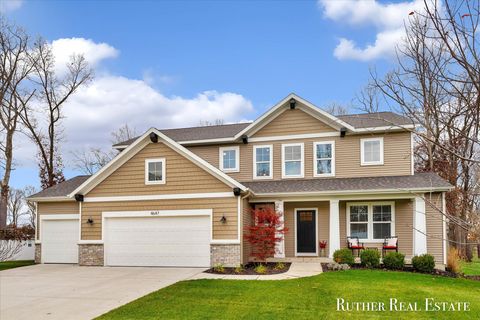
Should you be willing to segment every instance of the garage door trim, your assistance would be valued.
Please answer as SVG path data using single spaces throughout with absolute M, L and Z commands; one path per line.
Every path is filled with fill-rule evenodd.
M 39 218 L 40 222 L 40 228 L 39 241 L 35 242 L 38 244 L 41 244 L 43 239 L 44 225 L 44 221 L 47 220 L 78 220 L 79 224 L 79 238 L 80 236 L 80 214 L 41 214 Z M 40 263 L 44 263 L 44 256 L 42 252 L 40 259 Z

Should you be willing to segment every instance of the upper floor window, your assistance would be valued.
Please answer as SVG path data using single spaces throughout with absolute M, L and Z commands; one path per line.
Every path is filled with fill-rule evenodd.
M 166 180 L 165 171 L 165 158 L 160 158 L 156 159 L 146 159 L 145 162 L 145 184 L 164 184 Z
M 364 241 L 371 241 L 376 242 L 383 241 L 386 237 L 390 237 L 395 234 L 394 209 L 394 202 L 374 202 L 372 203 L 353 203 L 347 204 L 347 233 L 349 236 L 356 237 Z
M 219 149 L 220 159 L 219 158 L 220 165 L 220 169 L 225 172 L 238 172 L 239 170 L 239 149 L 238 145 L 233 147 L 223 147 Z
M 254 159 L 254 179 L 268 179 L 273 177 L 272 155 L 273 151 L 273 145 L 261 145 L 259 146 L 254 146 L 254 150 L 253 155 Z
M 335 176 L 335 141 L 324 141 L 322 142 L 314 142 L 314 176 L 318 177 L 329 176 Z
M 383 165 L 384 161 L 383 138 L 379 137 L 380 138 L 369 138 L 360 140 L 361 148 L 361 166 L 372 165 Z
M 282 178 L 304 178 L 304 143 L 295 143 L 293 144 L 282 144 Z

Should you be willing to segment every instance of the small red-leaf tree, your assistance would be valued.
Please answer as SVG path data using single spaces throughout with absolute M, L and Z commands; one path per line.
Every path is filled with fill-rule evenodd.
M 284 235 L 288 232 L 288 228 L 285 228 L 281 218 L 282 214 L 277 212 L 271 207 L 267 207 L 263 208 L 251 209 L 253 225 L 245 227 L 244 237 L 246 241 L 248 241 L 252 247 L 252 251 L 251 255 L 256 258 L 256 261 L 265 262 L 267 258 L 274 255 L 276 246 L 282 239 Z

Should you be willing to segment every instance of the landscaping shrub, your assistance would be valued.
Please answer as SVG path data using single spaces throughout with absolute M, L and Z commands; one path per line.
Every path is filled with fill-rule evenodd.
M 349 270 L 350 268 L 351 267 L 347 264 L 339 264 L 335 262 L 333 263 L 329 263 L 328 266 L 329 269 L 335 271 Z
M 361 264 L 365 267 L 370 268 L 375 268 L 379 267 L 380 263 L 380 255 L 378 251 L 379 250 L 370 250 L 366 249 L 368 250 L 363 250 L 360 255 L 361 260 Z
M 460 256 L 458 250 L 455 248 L 451 247 L 448 252 L 447 259 L 447 265 L 446 267 L 448 271 L 455 273 L 460 273 L 461 271 Z
M 244 270 L 243 266 L 241 264 L 237 266 L 236 266 L 234 270 L 235 273 L 239 274 L 243 272 Z
M 340 249 L 335 251 L 333 255 L 334 259 L 334 261 L 340 264 L 346 264 L 350 266 L 352 266 L 354 263 L 354 258 L 352 253 L 350 249 L 344 248 L 345 249 Z
M 405 255 L 401 253 L 393 252 L 388 252 L 383 259 L 383 264 L 385 268 L 393 270 L 400 270 L 404 268 L 405 262 Z
M 435 264 L 435 260 L 433 256 L 429 254 L 425 254 L 418 256 L 414 256 L 412 259 L 412 264 L 414 269 L 420 272 L 428 273 L 432 273 L 434 270 Z
M 225 271 L 224 265 L 222 264 L 215 264 L 213 268 L 215 272 L 220 273 L 224 273 Z
M 263 265 L 264 264 L 260 264 L 256 266 L 254 270 L 255 270 L 255 272 L 259 274 L 263 274 L 267 273 L 267 266 Z
M 284 270 L 286 267 L 284 263 L 280 262 L 278 262 L 274 267 L 275 270 Z

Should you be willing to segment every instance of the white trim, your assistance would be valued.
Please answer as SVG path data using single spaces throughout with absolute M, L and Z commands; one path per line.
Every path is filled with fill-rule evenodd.
M 287 140 L 306 139 L 315 138 L 332 137 L 336 137 L 340 136 L 339 132 L 326 132 L 316 133 L 302 134 L 290 135 L 280 136 L 258 137 L 253 137 L 248 139 L 249 142 L 260 142 L 281 141 Z
M 277 258 L 285 258 L 285 238 L 284 234 L 281 234 L 277 232 L 275 235 L 281 239 L 280 241 L 276 243 L 274 257 Z M 283 228 L 285 224 L 285 218 L 284 201 L 280 200 L 274 201 L 275 211 L 278 213 L 276 214 L 281 213 L 279 221 L 281 222 L 279 228 L 277 228 L 277 230 Z
M 329 202 L 329 245 L 328 243 L 329 249 L 329 257 L 333 259 L 333 254 L 336 250 L 340 249 L 340 217 L 339 200 L 335 199 L 331 199 Z
M 414 167 L 414 150 L 415 144 L 413 132 L 410 133 L 411 137 L 411 155 L 410 159 L 411 163 L 411 175 L 414 175 L 415 172 Z
M 38 203 L 36 202 L 34 202 L 35 214 L 35 241 L 37 241 L 39 239 L 38 228 L 40 220 L 39 221 L 38 208 Z
M 241 198 L 242 197 L 238 196 L 237 205 L 237 238 L 236 240 L 240 241 L 241 239 L 241 222 L 242 224 L 241 217 L 241 212 L 242 214 L 241 207 Z M 212 231 L 213 229 L 213 224 L 212 226 Z
M 446 266 L 447 262 L 447 250 L 448 246 L 447 239 L 447 230 L 446 211 L 445 192 L 442 192 L 442 228 L 443 248 L 443 262 Z
M 299 178 L 304 178 L 304 143 L 286 143 L 288 144 L 282 144 L 281 147 L 282 173 L 282 179 Z M 300 163 L 301 161 L 300 168 L 300 174 L 296 175 L 286 175 L 285 168 L 286 161 L 285 158 L 285 147 L 297 147 L 295 146 L 300 146 L 300 157 Z M 293 161 L 297 162 L 299 160 L 288 160 L 293 162 Z
M 145 185 L 152 185 L 165 184 L 166 182 L 166 159 L 164 158 L 147 158 L 149 159 L 145 159 Z M 149 178 L 149 164 L 151 163 L 161 163 L 162 165 L 162 179 L 157 181 L 150 181 Z
M 66 196 L 50 197 L 46 196 L 44 197 L 26 197 L 27 201 L 34 202 L 72 202 L 76 200 L 70 197 Z
M 81 241 L 82 235 L 81 236 L 82 230 L 82 202 L 79 202 L 79 219 L 78 217 L 79 221 L 79 241 Z
M 149 136 L 151 133 L 155 133 L 158 137 L 163 142 L 169 147 L 173 149 L 183 156 L 199 166 L 226 184 L 232 187 L 238 187 L 243 191 L 247 191 L 246 187 L 217 168 L 178 143 L 174 141 L 158 130 L 154 128 L 148 130 L 140 137 L 105 166 L 93 175 L 67 196 L 73 198 L 76 193 L 86 194 L 113 172 L 131 158 L 148 144 L 150 143 Z
M 239 172 L 240 170 L 240 150 L 239 146 L 232 146 L 228 147 L 219 147 L 219 168 L 224 172 L 232 173 L 233 172 Z M 226 169 L 223 167 L 224 163 L 223 158 L 223 153 L 226 151 L 233 151 L 231 150 L 235 151 L 235 168 L 230 168 Z
M 313 176 L 316 177 L 334 177 L 335 175 L 335 141 L 331 140 L 333 141 L 321 141 L 313 142 Z M 322 144 L 331 144 L 331 148 L 332 152 L 331 157 L 331 173 L 319 174 L 317 174 L 317 161 L 320 160 L 328 160 L 328 158 L 318 159 L 317 156 L 317 145 L 321 145 Z
M 213 139 L 193 140 L 189 140 L 179 141 L 178 143 L 182 145 L 195 145 L 199 144 L 224 143 L 233 142 L 236 140 L 232 137 L 228 137 L 230 138 L 219 138 Z
M 44 214 L 40 215 L 40 221 L 47 220 L 78 220 L 79 218 L 79 214 Z
M 318 208 L 295 208 L 294 211 L 294 240 L 295 252 L 295 256 L 318 256 Z M 315 213 L 315 253 L 306 253 L 298 252 L 297 249 L 297 212 L 299 211 L 314 211 Z
M 253 179 L 257 180 L 273 179 L 273 145 L 269 144 L 271 145 L 254 145 L 253 148 Z M 256 154 L 256 150 L 260 148 L 270 148 L 269 170 L 270 175 L 268 176 L 257 176 L 257 167 Z
M 368 237 L 359 239 L 361 242 L 370 243 L 383 243 L 384 239 L 377 239 L 373 238 L 373 225 L 376 223 L 387 223 L 387 221 L 379 222 L 373 222 L 373 206 L 382 205 L 391 205 L 391 219 L 390 224 L 391 228 L 390 232 L 391 236 L 395 236 L 395 201 L 369 201 L 367 202 L 348 202 L 346 205 L 346 225 L 347 236 L 351 236 L 350 223 L 350 206 L 367 206 L 368 217 L 367 224 L 367 233 Z M 361 223 L 366 223 L 364 222 L 358 222 Z
M 77 244 L 81 245 L 88 244 L 104 244 L 104 241 L 102 240 L 79 240 Z
M 412 124 L 409 124 L 405 125 L 398 125 L 380 126 L 376 127 L 356 128 L 353 133 L 362 133 L 380 131 L 404 130 L 407 129 L 414 129 L 418 127 L 422 127 L 419 125 Z
M 361 166 L 368 166 L 383 165 L 384 163 L 384 142 L 383 137 L 376 137 L 374 138 L 366 138 L 360 139 L 360 143 L 361 155 L 360 153 L 361 161 Z M 379 141 L 380 143 L 380 147 L 379 145 L 380 151 L 380 160 L 378 161 L 365 161 L 364 158 L 365 154 L 364 153 L 364 143 L 371 141 Z
M 107 202 L 130 201 L 140 201 L 161 200 L 184 199 L 190 199 L 213 198 L 225 198 L 234 197 L 233 192 L 216 192 L 212 193 L 199 193 L 177 194 L 163 194 L 149 195 L 127 196 L 122 196 L 100 197 L 85 197 L 83 202 Z
M 414 207 L 414 212 L 413 216 L 414 228 L 413 232 L 414 236 L 414 255 L 419 255 L 427 253 L 426 222 L 426 210 L 425 201 L 423 195 L 415 198 Z

